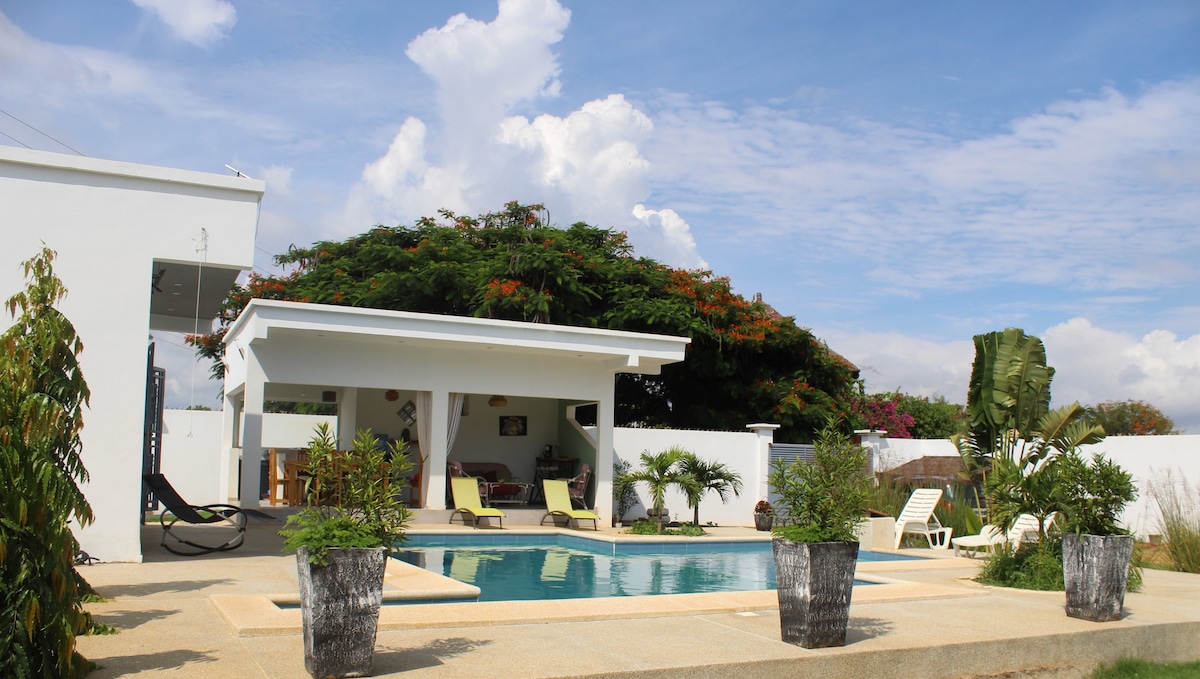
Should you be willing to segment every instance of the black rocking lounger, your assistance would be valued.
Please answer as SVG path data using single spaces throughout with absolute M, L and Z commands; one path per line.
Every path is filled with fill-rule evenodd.
M 184 501 L 162 474 L 143 474 L 143 481 L 164 508 L 158 518 L 163 530 L 161 545 L 170 552 L 183 556 L 194 556 L 235 549 L 243 545 L 247 521 L 250 516 L 261 520 L 278 521 L 274 517 L 254 510 L 221 504 L 194 506 Z M 180 522 L 191 525 L 220 525 L 235 528 L 235 533 L 220 545 L 202 544 L 173 533 L 172 528 Z M 186 547 L 181 549 L 168 543 L 168 537 L 175 542 Z

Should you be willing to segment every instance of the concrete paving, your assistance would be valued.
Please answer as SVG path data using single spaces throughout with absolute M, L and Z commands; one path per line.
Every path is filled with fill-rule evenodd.
M 700 678 L 823 676 L 931 679 L 971 677 L 1062 679 L 1088 676 L 1093 667 L 1130 655 L 1160 662 L 1200 659 L 1200 576 L 1146 570 L 1144 591 L 1127 595 L 1123 620 L 1095 624 L 1065 617 L 1063 593 L 1042 593 L 984 587 L 970 580 L 981 562 L 923 550 L 906 550 L 938 557 L 930 560 L 861 564 L 859 576 L 882 584 L 856 588 L 846 647 L 810 651 L 781 642 L 774 591 L 561 601 L 394 605 L 382 610 L 374 660 L 375 677 L 599 677 Z M 144 562 L 81 566 L 81 573 L 109 601 L 87 605 L 95 617 L 122 630 L 116 635 L 81 637 L 78 650 L 102 667 L 91 677 L 305 678 L 299 612 L 276 604 L 296 600 L 295 556 L 282 554 L 277 524 L 252 524 L 245 547 L 225 554 L 186 558 L 169 554 L 158 545 L 160 529 L 150 524 L 143 529 Z M 385 599 L 460 591 L 462 586 L 398 561 L 389 567 Z M 718 537 L 762 538 L 751 529 L 718 528 Z M 446 529 L 445 524 L 418 524 L 415 529 Z M 518 525 L 505 531 L 537 529 Z

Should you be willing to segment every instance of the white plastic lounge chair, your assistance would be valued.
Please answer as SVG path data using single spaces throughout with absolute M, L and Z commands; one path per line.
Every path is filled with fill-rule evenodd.
M 482 507 L 478 479 L 471 477 L 452 477 L 450 479 L 455 508 L 449 519 L 452 524 L 455 515 L 461 514 L 464 525 L 469 514 L 473 520 L 473 527 L 477 529 L 480 518 L 498 518 L 500 522 L 500 527 L 503 528 L 503 518 L 505 514 L 498 509 Z
M 551 480 L 547 479 L 542 482 L 548 511 L 542 518 L 541 525 L 549 517 L 565 517 L 568 527 L 571 520 L 575 520 L 577 527 L 580 520 L 593 520 L 594 528 L 598 530 L 599 515 L 589 510 L 579 510 L 573 509 L 567 480 Z
M 1000 544 L 1011 544 L 1014 550 L 1020 545 L 1021 541 L 1027 539 L 1027 533 L 1032 532 L 1035 540 L 1038 529 L 1038 523 L 1037 518 L 1029 514 L 1021 514 L 1010 530 L 1006 533 L 997 526 L 989 524 L 984 526 L 979 534 L 952 538 L 951 542 L 956 556 L 960 556 L 960 551 L 973 558 L 980 551 L 987 553 L 994 552 L 996 546 Z
M 946 549 L 951 545 L 952 528 L 943 526 L 933 513 L 942 494 L 941 489 L 915 489 L 896 521 L 895 549 L 899 549 L 904 533 L 915 533 L 925 535 L 931 548 Z

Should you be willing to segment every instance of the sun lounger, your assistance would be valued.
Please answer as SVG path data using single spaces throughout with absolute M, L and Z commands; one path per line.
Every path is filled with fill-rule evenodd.
M 915 489 L 896 521 L 895 549 L 899 549 L 904 533 L 923 534 L 927 539 L 931 548 L 946 549 L 951 545 L 952 528 L 943 526 L 933 513 L 942 494 L 941 489 Z
M 252 517 L 265 521 L 278 521 L 273 517 L 259 511 L 221 504 L 198 506 L 191 505 L 182 499 L 163 474 L 144 474 L 143 479 L 146 486 L 153 494 L 155 500 L 165 506 L 158 518 L 163 530 L 161 545 L 170 552 L 183 556 L 195 556 L 236 549 L 243 545 L 248 518 Z M 184 526 L 222 526 L 232 529 L 232 534 L 226 532 L 225 542 L 216 543 L 211 539 L 200 540 L 200 530 L 185 535 L 179 532 L 181 522 Z M 168 538 L 178 544 L 174 546 L 168 542 Z M 209 531 L 218 535 L 218 531 Z M 214 535 L 205 535 L 210 539 Z
M 541 524 L 544 524 L 545 518 L 565 517 L 567 527 L 573 519 L 577 522 L 581 520 L 593 520 L 594 528 L 598 531 L 598 523 L 600 516 L 589 510 L 577 510 L 573 508 L 567 480 L 551 480 L 547 479 L 542 481 L 548 512 L 542 518 Z
M 480 518 L 498 518 L 502 529 L 504 512 L 493 508 L 486 508 L 482 506 L 479 489 L 479 480 L 473 477 L 452 477 L 450 481 L 455 508 L 449 519 L 452 524 L 455 515 L 461 514 L 464 526 L 469 515 L 473 520 L 473 527 L 477 529 Z

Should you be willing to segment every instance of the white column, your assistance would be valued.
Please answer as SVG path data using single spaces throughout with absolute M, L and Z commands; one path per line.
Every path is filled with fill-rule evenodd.
M 253 342 L 246 350 L 246 375 L 243 394 L 244 402 L 244 423 L 242 429 L 241 481 L 239 491 L 239 506 L 247 508 L 258 508 L 260 499 L 260 486 L 262 447 L 262 427 L 265 375 L 255 353 Z
M 433 390 L 431 399 L 430 432 L 420 431 L 421 448 L 428 451 L 427 469 L 428 479 L 424 500 L 425 509 L 446 510 L 445 494 L 446 482 L 446 466 L 448 458 L 447 440 L 448 434 L 449 392 L 442 390 Z
M 349 450 L 353 448 L 353 442 L 357 432 L 357 398 L 359 390 L 353 387 L 345 387 L 341 391 L 337 412 L 338 434 L 338 445 L 340 450 Z
M 596 491 L 594 509 L 604 522 L 610 521 L 613 513 L 613 473 L 614 455 L 615 379 L 609 382 L 610 385 L 605 394 L 597 403 L 596 468 L 594 472 Z
M 226 392 L 223 397 L 220 467 L 218 474 L 218 494 L 219 502 L 225 503 L 239 491 L 233 488 L 231 477 L 233 449 L 237 447 L 237 423 L 240 416 L 240 411 L 237 405 L 237 398 Z
M 770 470 L 770 447 L 773 442 L 774 432 L 781 426 L 777 424 L 762 423 L 748 424 L 747 429 L 751 430 L 757 437 L 755 444 L 755 453 L 757 476 L 754 487 L 756 491 L 757 499 L 768 499 L 770 490 L 767 478 Z
M 860 437 L 860 441 L 862 446 L 867 449 L 870 471 L 873 475 L 883 469 L 881 456 L 887 434 L 886 430 L 855 430 L 854 434 Z

